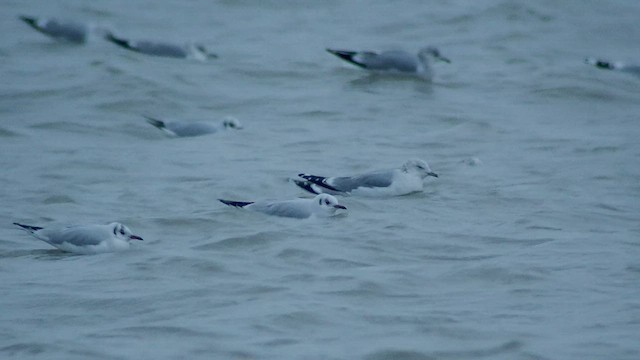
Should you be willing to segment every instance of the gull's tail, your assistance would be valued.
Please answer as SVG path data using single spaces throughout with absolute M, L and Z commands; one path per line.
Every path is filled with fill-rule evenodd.
M 41 227 L 33 226 L 21 224 L 16 222 L 13 223 L 13 224 L 18 226 L 24 230 L 32 234 L 39 230 L 44 229 Z
M 38 31 L 42 32 L 43 30 L 41 26 L 37 24 L 39 23 L 38 22 L 37 18 L 21 15 L 18 18 L 30 26 Z
M 332 186 L 327 183 L 327 178 L 325 177 L 312 175 L 301 173 L 297 175 L 309 182 L 319 186 L 326 189 L 337 192 L 341 192 L 341 191 Z
M 135 48 L 131 46 L 130 41 L 125 39 L 116 37 L 113 33 L 109 32 L 107 32 L 104 36 L 105 39 L 123 48 L 136 51 L 136 49 Z
M 166 130 L 166 125 L 164 121 L 145 115 L 143 115 L 147 120 L 148 123 L 162 130 Z
M 316 194 L 320 194 L 321 192 L 317 190 L 311 182 L 302 180 L 292 179 L 293 183 L 304 190 L 311 193 Z
M 354 59 L 355 57 L 358 53 L 354 51 L 340 50 L 326 49 L 328 52 L 348 62 L 360 67 L 365 68 L 366 66 L 362 63 L 359 62 Z
M 249 202 L 231 201 L 229 200 L 217 199 L 221 202 L 226 205 L 235 207 L 242 208 L 251 204 L 253 204 L 253 202 Z

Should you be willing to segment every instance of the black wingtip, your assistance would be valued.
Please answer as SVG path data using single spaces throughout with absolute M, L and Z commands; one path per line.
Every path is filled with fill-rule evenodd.
M 315 194 L 320 194 L 312 187 L 312 183 L 308 181 L 297 180 L 293 180 L 294 184 L 306 191 Z
M 113 33 L 109 32 L 107 32 L 104 37 L 107 40 L 117 45 L 127 49 L 131 49 L 133 48 L 129 45 L 129 41 L 125 39 L 116 37 Z
M 323 188 L 333 191 L 337 192 L 341 192 L 341 191 L 330 185 L 325 182 L 327 178 L 322 176 L 318 176 L 301 173 L 301 174 L 297 175 L 311 183 L 315 184 Z M 316 193 L 318 192 L 313 192 Z
M 20 15 L 19 18 L 20 19 L 29 25 L 33 27 L 37 27 L 37 20 L 36 18 L 22 15 Z
M 148 123 L 159 129 L 164 129 L 166 126 L 165 122 L 161 120 L 145 115 L 143 115 Z
M 43 229 L 42 227 L 33 226 L 21 224 L 16 222 L 12 223 L 28 231 L 35 231 Z
M 235 207 L 242 208 L 248 205 L 253 204 L 253 202 L 244 202 L 227 200 L 221 199 L 217 199 L 221 202 L 226 205 Z
M 362 63 L 355 61 L 354 58 L 357 54 L 357 52 L 353 51 L 342 50 L 326 49 L 328 52 L 352 64 L 362 68 L 366 68 L 366 66 Z
M 342 50 L 326 49 L 328 52 L 341 58 L 348 61 L 352 61 L 352 59 L 357 53 L 358 52 L 352 51 Z

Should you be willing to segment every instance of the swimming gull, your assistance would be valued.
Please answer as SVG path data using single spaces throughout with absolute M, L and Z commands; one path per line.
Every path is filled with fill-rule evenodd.
M 80 44 L 87 42 L 92 34 L 104 36 L 108 33 L 108 29 L 101 27 L 77 22 L 52 18 L 39 18 L 21 15 L 19 18 L 34 29 L 41 33 L 58 40 L 68 41 L 73 43 Z
M 585 63 L 595 66 L 598 68 L 608 70 L 615 70 L 630 73 L 637 76 L 640 76 L 640 65 L 632 64 L 626 64 L 622 62 L 614 62 L 598 59 L 591 57 L 585 58 Z
M 406 162 L 399 168 L 371 172 L 360 175 L 341 177 L 326 177 L 306 174 L 302 173 L 298 175 L 301 179 L 293 179 L 294 183 L 303 189 L 314 194 L 326 193 L 336 195 L 386 196 L 392 196 L 403 195 L 423 190 L 423 181 L 427 176 L 438 177 L 438 175 L 432 171 L 425 161 L 418 159 L 411 159 Z
M 339 204 L 337 199 L 334 196 L 326 194 L 321 194 L 311 199 L 298 199 L 282 201 L 272 201 L 244 202 L 219 199 L 223 204 L 235 207 L 247 209 L 253 211 L 275 216 L 304 219 L 314 216 L 325 217 L 336 215 L 339 210 L 346 210 L 345 206 Z
M 184 122 L 178 121 L 168 122 L 152 117 L 145 115 L 147 122 L 161 130 L 170 136 L 175 137 L 190 137 L 204 135 L 214 133 L 226 129 L 234 129 L 238 130 L 243 128 L 239 120 L 234 117 L 228 116 L 224 118 L 221 124 L 218 124 L 206 122 Z
M 203 45 L 196 43 L 177 44 L 164 42 L 143 40 L 137 41 L 130 40 L 118 37 L 112 33 L 108 33 L 105 37 L 105 39 L 123 48 L 136 52 L 149 55 L 165 57 L 182 58 L 186 58 L 204 61 L 210 58 L 217 58 L 217 55 L 209 52 Z
M 449 59 L 441 55 L 439 50 L 435 47 L 429 46 L 420 50 L 416 55 L 403 51 L 399 50 L 379 52 L 369 51 L 359 51 L 343 50 L 325 49 L 330 53 L 344 60 L 361 68 L 374 72 L 402 73 L 407 74 L 415 74 L 426 79 L 431 79 L 433 75 L 432 60 L 436 60 L 450 63 Z
M 49 228 L 13 223 L 34 237 L 47 243 L 63 251 L 84 254 L 90 254 L 124 250 L 129 248 L 131 240 L 143 240 L 142 238 L 134 234 L 124 225 L 120 223 L 115 222 L 105 225 L 86 225 L 64 226 Z

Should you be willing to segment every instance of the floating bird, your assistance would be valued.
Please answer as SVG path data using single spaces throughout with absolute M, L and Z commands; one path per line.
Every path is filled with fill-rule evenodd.
M 341 177 L 326 177 L 306 174 L 302 173 L 298 175 L 301 179 L 293 179 L 294 183 L 306 191 L 316 194 L 326 193 L 336 195 L 386 196 L 392 196 L 403 195 L 423 190 L 423 181 L 427 176 L 438 177 L 438 175 L 432 171 L 426 162 L 419 159 L 412 159 L 404 163 L 400 168 L 371 172 L 360 175 Z
M 73 43 L 80 44 L 87 42 L 92 34 L 104 36 L 109 32 L 104 28 L 77 22 L 52 18 L 38 18 L 27 16 L 19 16 L 19 18 L 34 29 L 52 38 Z
M 223 204 L 231 206 L 245 209 L 270 215 L 293 218 L 308 218 L 314 216 L 327 217 L 337 215 L 338 210 L 346 210 L 345 206 L 339 204 L 337 199 L 334 196 L 326 194 L 321 194 L 311 199 L 298 199 L 282 201 L 274 201 L 244 202 L 219 199 Z
M 217 58 L 217 55 L 209 52 L 203 45 L 195 43 L 176 44 L 156 41 L 149 41 L 145 40 L 135 41 L 117 37 L 111 33 L 106 34 L 105 39 L 125 49 L 144 54 L 163 57 L 186 58 L 202 61 L 212 58 Z
M 381 52 L 340 50 L 325 49 L 330 53 L 352 64 L 364 69 L 374 72 L 390 73 L 413 74 L 417 75 L 426 79 L 431 79 L 433 75 L 432 60 L 436 60 L 450 63 L 449 59 L 441 55 L 438 49 L 432 46 L 428 46 L 420 50 L 417 55 L 411 54 L 407 52 L 398 50 Z
M 217 124 L 206 122 L 179 122 L 181 121 L 168 122 L 148 116 L 144 116 L 149 124 L 150 124 L 161 130 L 172 137 L 188 137 L 199 136 L 218 132 L 219 130 L 230 129 L 238 130 L 243 128 L 239 120 L 234 117 L 228 116 L 224 118 L 221 124 Z
M 125 225 L 115 222 L 105 225 L 82 225 L 47 228 L 16 223 L 13 223 L 36 238 L 45 242 L 61 250 L 68 252 L 84 254 L 90 254 L 124 250 L 129 248 L 131 240 L 143 240 L 140 236 L 134 235 Z
M 591 57 L 585 58 L 585 63 L 591 65 L 595 66 L 598 68 L 608 70 L 614 70 L 618 71 L 625 72 L 638 76 L 640 76 L 640 65 L 627 64 L 620 62 L 612 62 Z

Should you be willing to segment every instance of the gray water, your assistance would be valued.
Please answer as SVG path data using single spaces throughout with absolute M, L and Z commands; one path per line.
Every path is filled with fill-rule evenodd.
M 640 359 L 640 181 L 640 78 L 583 65 L 584 56 L 638 61 L 640 2 L 472 0 L 342 1 L 39 1 L 5 0 L 0 3 L 0 168 L 0 358 L 62 359 L 216 358 L 232 359 Z M 302 220 L 276 218 L 225 207 L 216 198 L 240 200 L 287 199 L 306 195 L 286 180 L 299 172 L 339 176 L 397 166 L 412 157 L 424 158 L 441 177 L 426 182 L 424 193 L 385 199 L 341 198 L 350 214 L 338 218 Z M 97 40 L 83 46 L 56 43 L 17 21 L 18 14 L 61 17 L 110 25 L 121 35 L 139 39 L 199 40 L 221 56 L 209 63 L 143 56 Z M 11 226 L 15 221 L 31 224 L 123 222 L 146 240 L 129 251 L 88 256 L 65 254 Z M 415 51 L 427 44 L 437 45 L 454 63 L 437 65 L 433 83 L 411 78 L 370 76 L 323 51 L 326 47 L 365 49 L 402 48 Z M 220 120 L 229 114 L 241 119 L 245 130 L 173 140 L 145 123 L 142 113 L 177 120 Z

